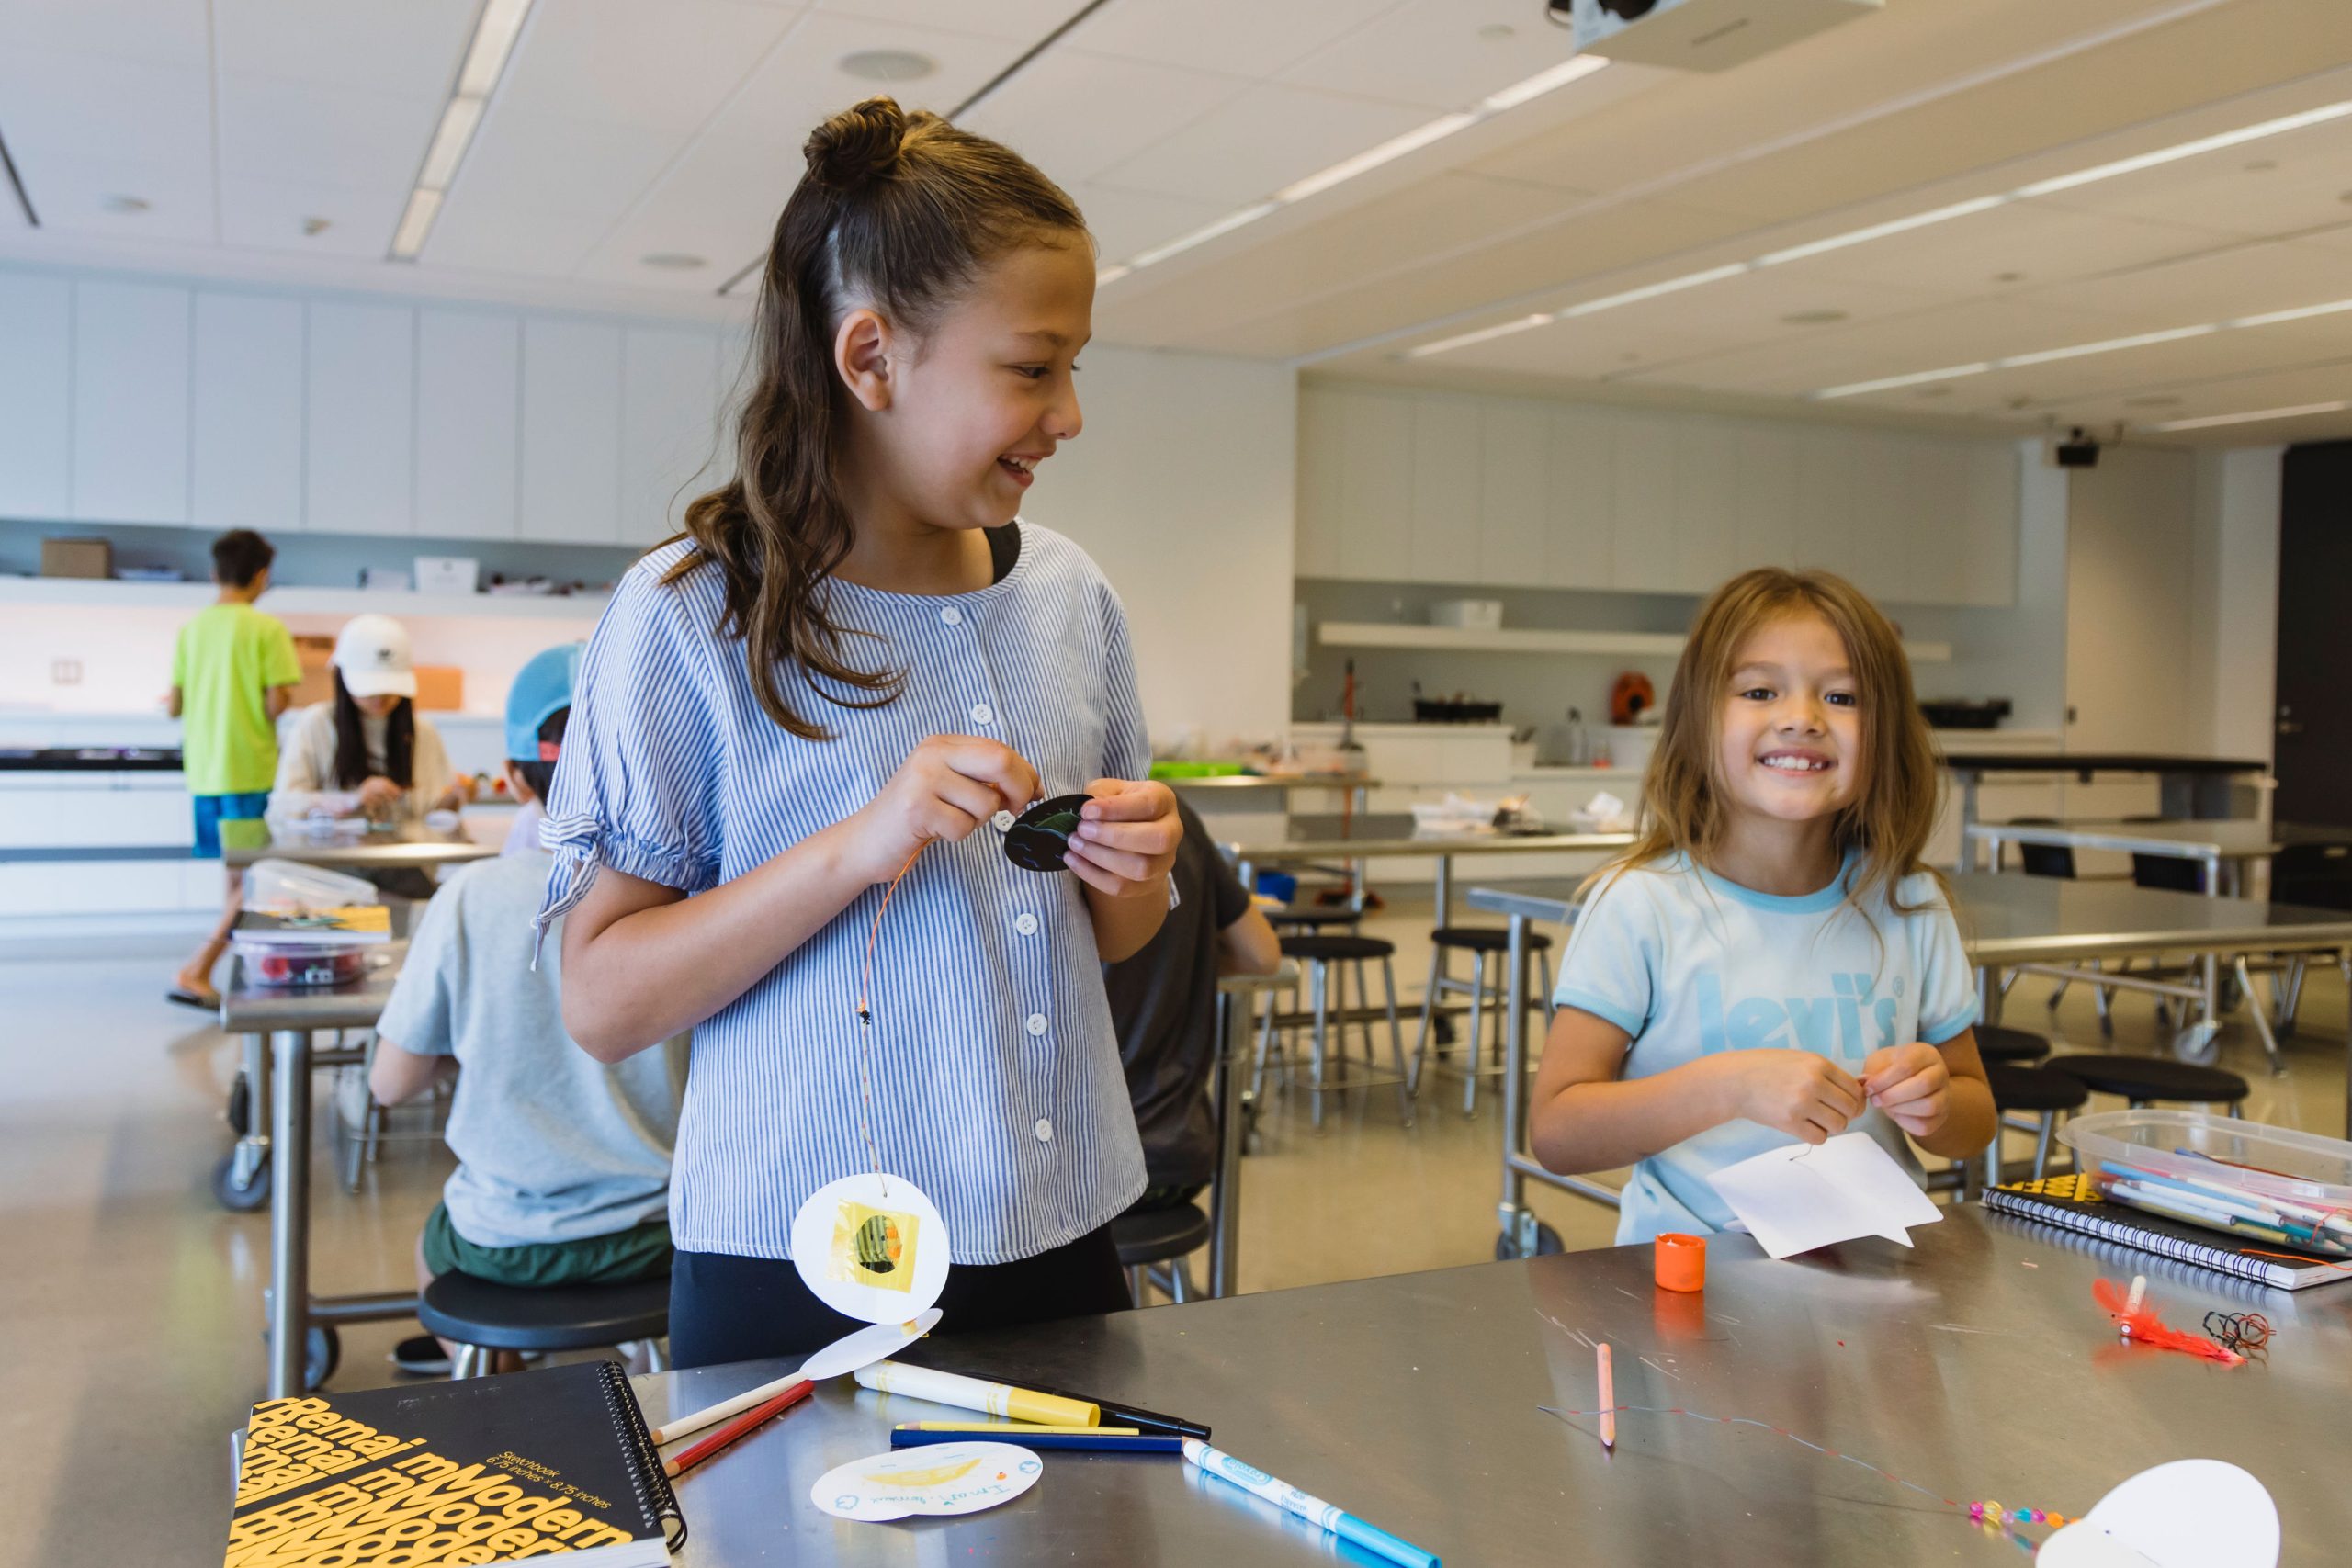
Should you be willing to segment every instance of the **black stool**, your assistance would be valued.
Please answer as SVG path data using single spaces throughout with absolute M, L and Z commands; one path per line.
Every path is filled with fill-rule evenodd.
M 1394 943 L 1383 939 L 1352 934 L 1309 934 L 1280 937 L 1282 954 L 1307 966 L 1311 1015 L 1313 1122 L 1318 1129 L 1322 1123 L 1327 1043 L 1336 1041 L 1344 1058 L 1344 1027 L 1348 1015 L 1344 964 L 1353 965 L 1368 1065 L 1372 1058 L 1370 1004 L 1365 965 L 1375 959 L 1382 965 L 1393 1065 L 1397 1076 L 1400 1115 L 1408 1124 L 1411 1120 L 1411 1101 L 1403 1059 L 1393 971 Z M 1252 1092 L 1261 1086 L 1268 1041 L 1261 1033 Z M 1336 1029 L 1330 1018 L 1335 1002 L 1339 1017 Z
M 1265 912 L 1266 918 L 1278 931 L 1309 933 L 1333 926 L 1356 927 L 1363 918 L 1363 910 L 1345 905 L 1294 905 Z
M 423 1294 L 417 1318 L 428 1332 L 460 1346 L 453 1365 L 452 1379 L 481 1375 L 494 1350 L 546 1352 L 608 1347 L 645 1340 L 654 1371 L 667 1370 L 658 1341 L 666 1334 L 670 1283 L 667 1275 L 628 1283 L 536 1288 L 502 1286 L 454 1270 L 435 1279 Z
M 1978 1024 L 1973 1032 L 1980 1056 L 1984 1063 L 2026 1064 L 2036 1062 L 2049 1055 L 2052 1046 L 2045 1036 L 1996 1024 Z
M 2120 1096 L 2135 1109 L 2157 1101 L 2224 1104 L 2231 1117 L 2243 1117 L 2242 1101 L 2250 1091 L 2246 1080 L 2232 1072 L 2162 1058 L 2134 1055 L 2081 1055 L 2052 1057 L 2041 1065 L 2047 1070 L 2069 1075 L 2092 1091 Z
M 1137 1305 L 1143 1304 L 1146 1286 L 1159 1277 L 1164 1264 L 1164 1287 L 1173 1302 L 1182 1303 L 1194 1300 L 1198 1293 L 1188 1270 L 1187 1257 L 1210 1242 L 1213 1228 L 1209 1217 L 1194 1203 L 1188 1201 L 1161 1208 L 1128 1212 L 1114 1218 L 1110 1226 L 1121 1266 L 1126 1272 L 1131 1294 Z
M 1988 1061 L 1984 1068 L 1999 1122 L 1993 1140 L 1986 1150 L 1984 1178 L 1987 1188 L 1997 1185 L 2003 1178 L 2000 1138 L 2003 1128 L 2035 1132 L 2037 1139 L 2032 1168 L 2033 1179 L 2044 1179 L 2057 1118 L 2079 1110 L 2087 1102 L 2089 1090 L 2081 1080 L 2067 1074 L 2045 1068 Z M 2014 1123 L 2007 1119 L 2011 1111 L 2038 1116 L 2038 1123 Z
M 1487 964 L 1491 956 L 1498 971 L 1508 960 L 1509 932 L 1505 927 L 1443 927 L 1431 931 L 1432 956 L 1415 1054 L 1411 1082 L 1417 1093 L 1438 1003 L 1446 992 L 1466 992 L 1470 998 L 1464 1110 L 1466 1115 L 1475 1113 L 1482 1010 L 1488 997 Z M 1530 929 L 1525 939 L 1540 972 L 1539 994 L 1527 999 L 1549 1015 L 1553 981 L 1548 952 L 1553 942 L 1547 934 Z M 1450 953 L 1464 950 L 1473 954 L 1473 977 L 1466 982 L 1450 975 Z M 1504 1025 L 1503 1011 L 1510 976 L 1504 976 L 1492 989 L 1498 1031 Z M 1540 1052 L 1530 1052 L 1531 1062 Z

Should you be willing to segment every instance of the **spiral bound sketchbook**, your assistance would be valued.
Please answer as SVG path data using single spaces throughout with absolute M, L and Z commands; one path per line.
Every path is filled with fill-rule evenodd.
M 1985 1207 L 2172 1258 L 2269 1287 L 2293 1291 L 2352 1278 L 2352 1270 L 2337 1261 L 2267 1246 L 2258 1248 L 2236 1242 L 2218 1232 L 2104 1199 L 2087 1177 L 2067 1176 L 2000 1185 L 1984 1194 Z
M 447 1562 L 499 1562 L 552 1554 L 597 1568 L 658 1568 L 686 1539 L 686 1527 L 625 1371 L 614 1361 L 594 1361 L 476 1379 L 279 1399 L 255 1405 L 243 1439 L 224 1568 L 297 1568 L 331 1562 L 340 1568 Z

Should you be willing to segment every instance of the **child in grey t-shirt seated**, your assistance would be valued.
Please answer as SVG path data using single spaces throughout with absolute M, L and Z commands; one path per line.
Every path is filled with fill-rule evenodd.
M 500 1284 L 528 1287 L 622 1282 L 666 1275 L 672 1264 L 666 1195 L 686 1061 L 685 1036 L 610 1066 L 594 1060 L 567 1036 L 560 1015 L 560 942 L 548 942 L 533 970 L 534 918 L 542 901 L 549 863 L 546 852 L 510 840 L 506 854 L 467 866 L 447 880 L 426 907 L 381 1018 L 369 1086 L 379 1102 L 394 1105 L 426 1091 L 443 1057 L 463 1067 L 445 1136 L 459 1162 L 418 1241 L 420 1285 L 453 1269 Z M 548 787 L 571 705 L 577 644 L 539 653 L 519 672 L 506 705 L 508 781 L 527 814 Z M 401 1345 L 393 1359 L 405 1371 L 447 1372 L 454 1347 L 421 1335 Z M 498 1371 L 520 1365 L 511 1353 L 502 1353 Z

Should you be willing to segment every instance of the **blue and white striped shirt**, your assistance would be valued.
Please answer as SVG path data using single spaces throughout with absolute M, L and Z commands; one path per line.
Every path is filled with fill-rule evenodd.
M 922 740 L 945 732 L 997 738 L 1032 762 L 1048 795 L 1080 790 L 1097 777 L 1141 778 L 1149 759 L 1124 611 L 1102 573 L 1075 544 L 1022 522 L 1018 559 L 1001 582 L 961 596 L 905 596 L 832 580 L 829 605 L 838 625 L 879 634 L 847 645 L 907 671 L 903 694 L 876 709 L 837 706 L 817 695 L 797 666 L 782 672 L 786 702 L 834 732 L 831 742 L 801 740 L 768 719 L 753 694 L 742 643 L 721 636 L 722 581 L 709 564 L 668 586 L 661 579 L 691 547 L 679 542 L 653 552 L 628 572 L 586 649 L 543 837 L 558 858 L 541 923 L 576 905 L 601 864 L 695 895 L 744 874 L 868 804 Z M 957 1263 L 995 1264 L 1035 1256 L 1101 1226 L 1140 1196 L 1146 1179 L 1083 890 L 1073 875 L 1028 873 L 1002 854 L 1006 813 L 963 842 L 926 847 L 893 897 L 873 959 L 872 1125 L 885 1168 L 914 1180 L 941 1209 Z M 856 1000 L 866 937 L 884 887 L 864 893 L 738 999 L 695 1028 L 669 1201 L 673 1240 L 683 1249 L 784 1259 L 796 1210 L 821 1184 L 871 1167 L 859 1134 Z

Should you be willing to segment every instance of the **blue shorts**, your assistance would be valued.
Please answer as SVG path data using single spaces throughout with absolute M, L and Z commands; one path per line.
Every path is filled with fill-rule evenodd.
M 249 842 L 255 847 L 266 841 L 266 832 L 262 821 L 267 813 L 268 791 L 250 793 L 193 795 L 195 841 L 193 854 L 198 859 L 221 859 L 222 823 L 233 824 L 229 836 L 243 848 Z

